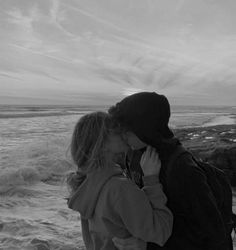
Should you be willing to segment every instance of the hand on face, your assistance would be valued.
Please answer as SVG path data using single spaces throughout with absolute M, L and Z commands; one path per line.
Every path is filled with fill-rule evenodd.
M 158 153 L 157 153 L 155 148 L 153 148 L 150 146 L 148 146 L 146 150 L 143 154 L 140 161 L 140 164 L 144 174 L 144 176 L 153 175 L 159 175 L 161 167 L 161 161 L 160 161 Z

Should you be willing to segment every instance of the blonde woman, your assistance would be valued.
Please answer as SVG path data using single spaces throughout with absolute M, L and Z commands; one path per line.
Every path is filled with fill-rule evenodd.
M 68 182 L 72 190 L 68 203 L 69 208 L 79 212 L 81 216 L 83 236 L 84 242 L 87 249 L 99 249 L 110 250 L 117 249 L 112 239 L 117 238 L 124 239 L 134 237 L 146 242 L 153 242 L 161 246 L 166 242 L 171 234 L 173 219 L 171 212 L 166 206 L 167 200 L 159 180 L 159 176 L 161 165 L 158 155 L 153 148 L 148 147 L 141 159 L 141 164 L 144 175 L 143 178 L 144 186 L 141 190 L 130 180 L 123 175 L 122 170 L 116 163 L 117 156 L 128 149 L 114 123 L 110 116 L 106 113 L 100 112 L 94 112 L 83 116 L 76 125 L 73 133 L 71 145 L 71 154 L 74 161 L 78 168 L 77 174 L 69 177 Z

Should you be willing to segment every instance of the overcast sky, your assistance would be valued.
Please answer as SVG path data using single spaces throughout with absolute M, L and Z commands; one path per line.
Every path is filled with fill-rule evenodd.
M 0 0 L 0 104 L 111 104 L 129 94 L 139 91 L 155 91 L 166 95 L 170 100 L 172 104 L 195 105 L 236 105 L 236 0 L 230 0 L 56 0 Z

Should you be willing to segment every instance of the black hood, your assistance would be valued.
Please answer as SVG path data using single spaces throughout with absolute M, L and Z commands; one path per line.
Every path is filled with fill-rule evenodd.
M 120 125 L 126 128 L 134 133 L 144 142 L 154 147 L 159 151 L 165 151 L 171 148 L 176 145 L 177 141 L 174 137 L 173 133 L 170 129 L 168 125 L 170 116 L 170 107 L 169 103 L 167 99 L 164 95 L 160 95 L 154 92 L 141 92 L 129 96 L 125 98 L 114 106 L 109 109 L 109 112 Z

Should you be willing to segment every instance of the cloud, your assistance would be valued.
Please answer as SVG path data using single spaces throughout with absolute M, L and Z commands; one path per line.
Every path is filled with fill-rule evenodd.
M 8 11 L 7 13 L 9 17 L 8 20 L 9 23 L 13 24 L 15 29 L 14 34 L 12 34 L 15 39 L 16 43 L 23 45 L 25 47 L 31 48 L 35 48 L 39 49 L 42 45 L 43 41 L 39 39 L 36 35 L 34 31 L 33 24 L 35 22 L 38 20 L 40 15 L 36 6 L 35 6 L 30 9 L 30 10 L 28 15 L 23 15 L 22 11 L 19 9 L 14 8 L 14 9 Z
M 126 96 L 134 94 L 140 92 L 144 92 L 145 90 L 144 89 L 130 88 L 125 88 L 122 93 L 125 97 Z
M 10 74 L 7 72 L 0 72 L 0 77 L 3 78 L 8 78 L 20 81 L 22 81 L 22 79 L 13 75 L 12 73 Z
M 213 100 L 220 93 L 222 102 L 232 103 L 235 96 L 236 38 L 235 27 L 229 25 L 236 18 L 232 15 L 234 7 L 233 1 L 225 3 L 218 1 L 214 4 L 203 1 L 197 4 L 194 0 L 172 2 L 168 0 L 148 1 L 142 1 L 124 0 L 108 2 L 108 0 L 72 1 L 53 0 L 49 1 L 27 0 L 15 1 L 13 5 L 6 1 L 0 3 L 2 9 L 0 20 L 2 24 L 0 46 L 1 61 L 0 66 L 1 77 L 4 81 L 4 88 L 12 91 L 15 86 L 20 86 L 23 92 L 31 91 L 38 93 L 54 88 L 62 91 L 59 96 L 64 100 L 73 92 L 77 95 L 95 91 L 102 96 L 112 92 L 116 96 L 139 90 L 158 91 L 181 100 L 185 103 L 195 99 Z M 71 93 L 62 98 L 63 91 Z

